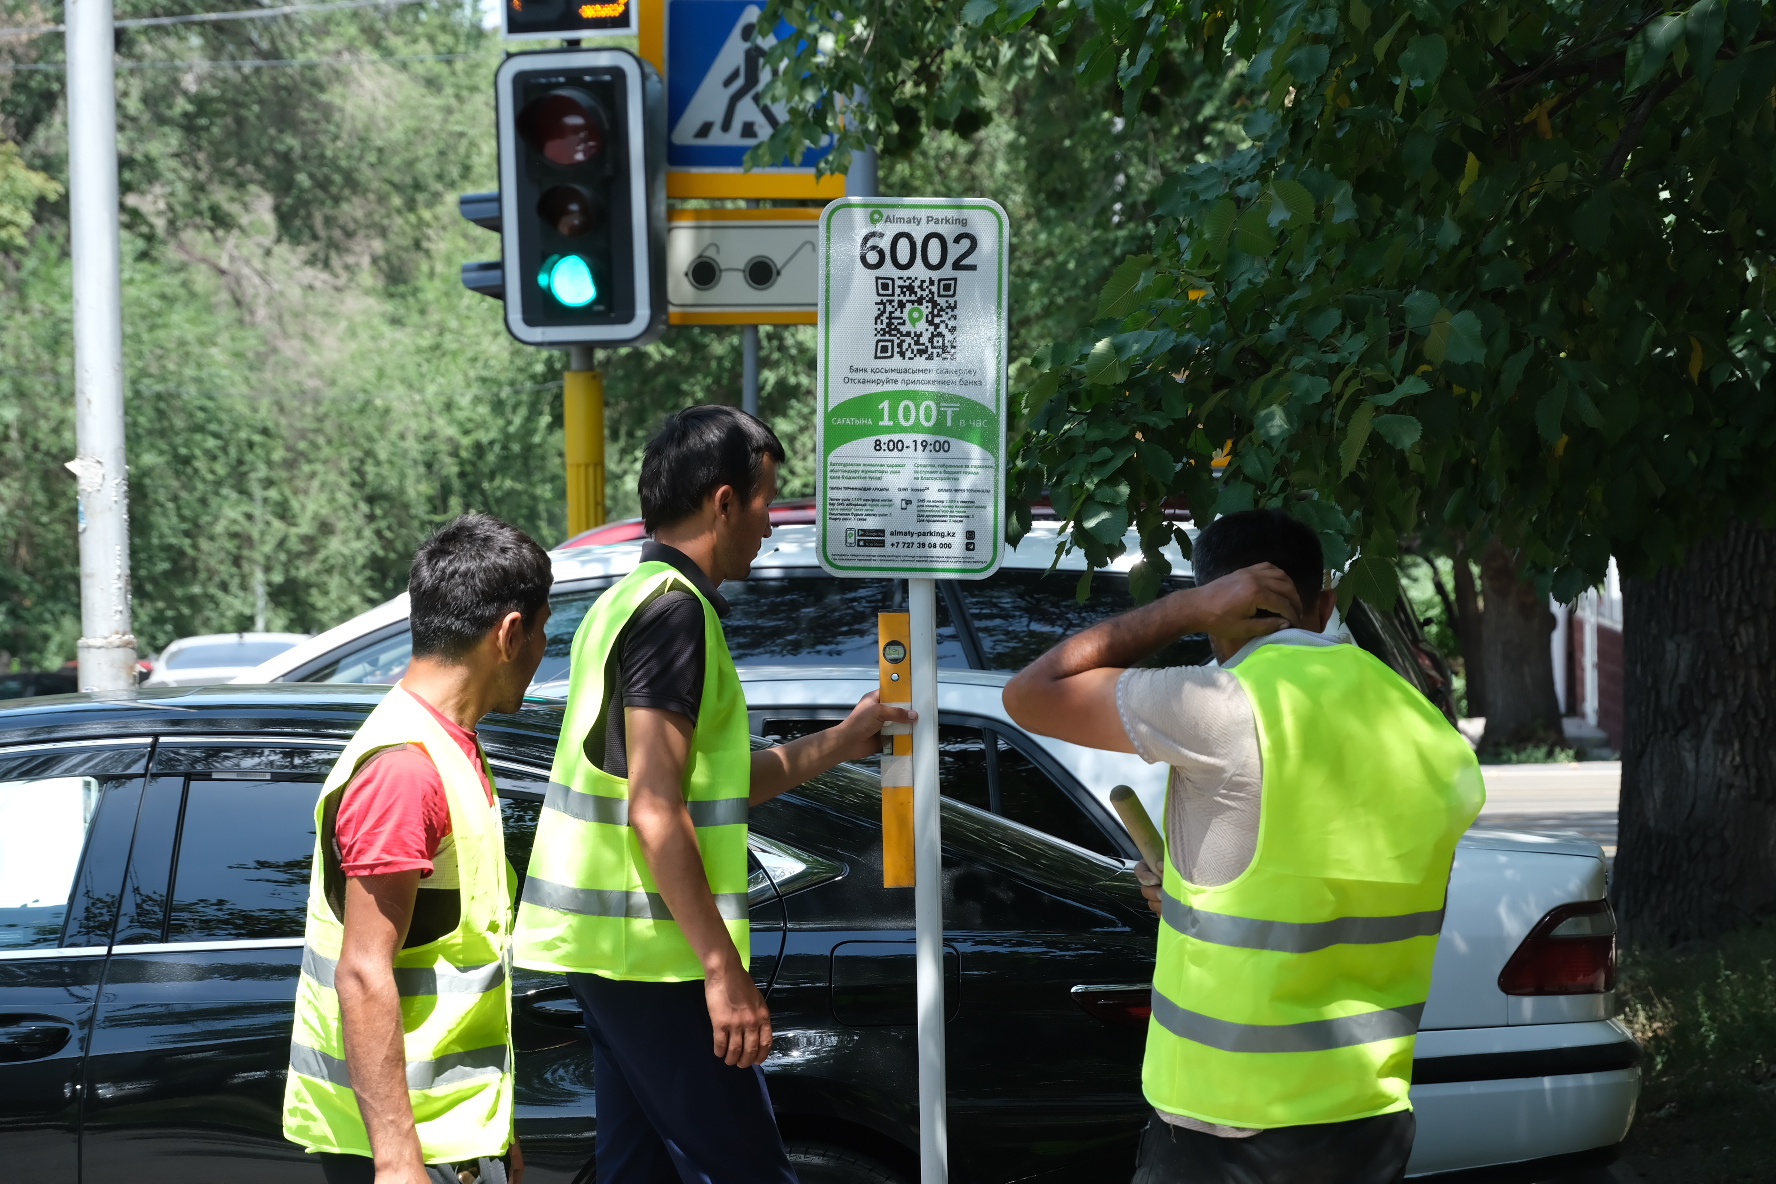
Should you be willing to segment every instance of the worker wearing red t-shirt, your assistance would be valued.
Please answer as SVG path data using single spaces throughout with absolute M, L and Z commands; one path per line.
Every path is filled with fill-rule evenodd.
M 454 1184 L 473 1175 L 479 1184 L 521 1184 L 524 1164 L 512 1130 L 512 1052 L 509 1027 L 510 884 L 499 805 L 474 728 L 487 713 L 516 711 L 544 653 L 552 573 L 547 554 L 524 533 L 494 518 L 467 514 L 441 529 L 417 551 L 408 582 L 413 658 L 405 676 L 362 724 L 324 785 L 317 808 L 317 842 L 284 1108 L 285 1135 L 317 1154 L 327 1184 Z

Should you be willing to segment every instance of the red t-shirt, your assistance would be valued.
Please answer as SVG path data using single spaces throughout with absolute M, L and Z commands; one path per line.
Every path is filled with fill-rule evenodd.
M 339 846 L 343 873 L 350 878 L 418 869 L 429 876 L 439 845 L 452 830 L 448 802 L 439 772 L 423 749 L 411 746 L 384 752 L 365 764 L 348 784 L 335 821 L 335 836 Z M 494 801 L 493 789 L 478 754 L 476 734 L 449 720 L 418 695 L 413 695 L 462 749 L 483 782 L 490 807 Z

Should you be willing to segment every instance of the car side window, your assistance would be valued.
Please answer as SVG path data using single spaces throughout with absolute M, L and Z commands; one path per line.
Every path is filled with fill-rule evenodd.
M 162 857 L 140 834 L 133 862 L 171 858 L 163 941 L 179 943 L 299 938 L 303 935 L 311 864 L 315 845 L 314 810 L 326 774 L 340 750 L 275 747 L 163 746 L 156 760 L 149 798 L 177 802 L 178 821 L 171 851 Z M 152 908 L 139 901 L 140 931 L 119 936 L 123 942 L 154 941 Z M 138 875 L 143 886 L 152 884 L 151 868 L 143 867 Z M 176 787 L 182 773 L 183 794 Z
M 1072 796 L 1031 758 L 1003 735 L 988 731 L 995 738 L 1000 807 L 996 812 L 1007 818 L 1089 850 L 1116 858 L 1123 855 L 1109 840 L 1100 826 Z
M 15 755 L 0 753 L 0 951 L 55 948 L 60 946 L 88 838 L 107 789 L 127 779 L 138 787 L 147 747 L 100 750 L 72 748 Z
M 1122 852 L 1112 843 L 1089 813 L 1037 762 L 996 729 L 979 725 L 945 722 L 939 727 L 939 773 L 942 795 L 1112 858 L 1122 858 Z M 840 721 L 833 719 L 765 716 L 758 731 L 764 738 L 782 743 L 828 728 Z M 857 763 L 874 770 L 879 762 L 874 759 Z
M 808 575 L 760 570 L 743 581 L 729 581 L 721 590 L 731 609 L 722 626 L 735 663 L 765 665 L 876 665 L 877 617 L 879 613 L 908 611 L 905 580 L 837 578 L 823 574 Z M 965 668 L 969 666 L 944 598 L 936 603 L 936 655 L 940 668 Z

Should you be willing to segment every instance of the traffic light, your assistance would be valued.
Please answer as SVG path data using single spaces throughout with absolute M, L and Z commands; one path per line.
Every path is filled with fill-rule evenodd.
M 495 74 L 501 190 L 498 205 L 502 247 L 501 285 L 508 329 L 519 341 L 539 346 L 645 344 L 666 328 L 665 254 L 664 93 L 658 72 L 633 54 L 621 49 L 571 49 L 513 55 Z M 485 264 L 464 268 L 464 284 L 493 295 Z M 470 211 L 465 198 L 464 215 L 487 224 Z

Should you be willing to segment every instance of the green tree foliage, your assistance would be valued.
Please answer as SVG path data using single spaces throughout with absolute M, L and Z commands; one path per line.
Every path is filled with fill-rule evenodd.
M 1070 540 L 1098 564 L 1114 556 L 1131 521 L 1142 531 L 1146 588 L 1163 571 L 1164 498 L 1184 495 L 1199 513 L 1282 503 L 1320 530 L 1334 561 L 1361 555 L 1343 588 L 1391 602 L 1401 537 L 1423 526 L 1508 539 L 1563 599 L 1600 577 L 1612 552 L 1631 573 L 1676 560 L 1688 540 L 1736 515 L 1769 513 L 1772 493 L 1761 456 L 1776 439 L 1769 304 L 1776 15 L 1751 0 L 1707 0 L 1676 12 L 1632 0 L 1510 2 L 1249 0 L 1242 3 L 988 0 L 941 6 L 780 2 L 776 7 L 804 33 L 775 50 L 795 112 L 771 145 L 779 153 L 832 131 L 854 148 L 907 124 L 906 107 L 940 120 L 972 105 L 983 72 L 1052 60 L 1085 85 L 1116 85 L 1131 116 L 1169 70 L 1217 70 L 1228 55 L 1249 60 L 1248 81 L 1263 102 L 1244 122 L 1252 147 L 1177 171 L 1157 190 L 1148 248 L 1127 259 L 1074 329 L 1032 357 L 1015 478 L 1021 500 L 1049 488 L 1073 525 Z M 1212 478 L 1209 457 L 1232 442 L 1224 480 Z M 823 92 L 861 95 L 841 111 L 817 102 Z
M 34 224 L 35 207 L 39 201 L 52 200 L 60 194 L 62 188 L 49 177 L 27 167 L 23 162 L 16 144 L 0 140 L 0 252 L 25 248 L 27 233 Z

